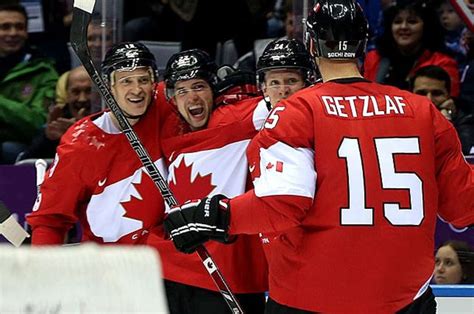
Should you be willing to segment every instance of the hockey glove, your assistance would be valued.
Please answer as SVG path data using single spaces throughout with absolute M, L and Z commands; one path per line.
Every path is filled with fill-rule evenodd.
M 189 222 L 188 228 L 192 229 L 194 228 L 200 233 L 207 236 L 211 239 L 224 243 L 231 243 L 234 239 L 230 237 L 227 232 L 228 230 L 230 219 L 230 208 L 229 199 L 222 195 L 216 195 L 209 198 L 205 198 L 199 201 L 194 201 L 186 203 L 181 206 L 181 211 L 185 220 Z
M 182 212 L 180 207 L 176 207 L 169 212 L 164 221 L 164 228 L 166 233 L 170 235 L 177 250 L 186 254 L 190 254 L 196 251 L 197 247 L 209 240 L 209 236 L 205 234 L 198 232 L 196 228 L 190 228 L 189 222 L 183 217 Z

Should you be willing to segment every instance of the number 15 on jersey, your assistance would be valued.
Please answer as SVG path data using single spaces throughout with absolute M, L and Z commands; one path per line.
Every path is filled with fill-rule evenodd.
M 401 208 L 399 203 L 391 202 L 387 200 L 383 204 L 383 215 L 390 223 L 396 226 L 407 226 L 420 225 L 423 220 L 424 215 L 423 192 L 423 183 L 419 176 L 413 172 L 396 172 L 395 167 L 394 154 L 420 154 L 419 141 L 417 137 L 410 137 L 408 138 L 378 138 L 373 141 L 377 155 L 379 171 L 383 189 L 401 189 L 408 190 L 409 194 L 410 204 L 410 208 Z M 340 145 L 338 151 L 338 157 L 345 159 L 348 179 L 348 187 L 347 185 L 349 203 L 347 208 L 341 208 L 341 225 L 374 225 L 374 208 L 367 208 L 366 199 L 366 194 L 371 192 L 366 190 L 365 173 L 363 159 L 358 138 L 354 138 L 344 137 Z

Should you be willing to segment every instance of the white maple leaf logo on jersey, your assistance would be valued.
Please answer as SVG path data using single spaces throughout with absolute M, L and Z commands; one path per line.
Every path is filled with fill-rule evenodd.
M 186 164 L 183 158 L 174 169 L 172 179 L 169 183 L 169 187 L 174 193 L 178 203 L 182 203 L 188 200 L 195 199 L 200 199 L 209 195 L 213 191 L 216 186 L 212 184 L 212 173 L 202 175 L 198 171 L 193 178 L 192 172 L 193 164 Z
M 125 216 L 126 212 L 124 204 L 131 201 L 133 197 L 139 200 L 143 199 L 134 184 L 139 185 L 142 181 L 143 171 L 140 167 L 132 176 L 107 186 L 105 188 L 101 194 L 93 195 L 87 207 L 87 219 L 91 230 L 95 236 L 100 237 L 106 242 L 115 242 L 124 236 L 128 234 L 143 228 L 143 221 L 131 218 Z

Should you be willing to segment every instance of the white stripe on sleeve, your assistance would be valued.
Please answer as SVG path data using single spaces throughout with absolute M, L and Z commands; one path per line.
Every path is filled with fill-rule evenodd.
M 260 148 L 260 176 L 254 180 L 255 194 L 260 197 L 275 195 L 293 195 L 314 198 L 317 174 L 314 168 L 314 150 L 306 148 L 293 148 L 281 142 L 280 141 L 266 149 Z
M 269 113 L 266 103 L 264 99 L 260 100 L 253 113 L 252 119 L 253 121 L 254 126 L 256 130 L 261 130 L 264 124 Z

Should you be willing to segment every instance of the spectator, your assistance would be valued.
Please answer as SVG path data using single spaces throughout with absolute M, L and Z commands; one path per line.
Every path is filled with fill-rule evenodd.
M 98 69 L 100 69 L 100 65 L 107 51 L 111 48 L 114 43 L 113 32 L 112 24 L 107 21 L 105 25 L 103 24 L 99 14 L 93 14 L 91 21 L 88 26 L 87 37 L 87 41 L 92 60 Z M 91 96 L 91 114 L 102 110 L 101 96 L 98 90 L 94 86 Z M 103 40 L 105 37 L 105 41 Z
M 87 35 L 87 41 L 90 53 L 93 60 L 95 64 L 100 65 L 106 52 L 111 48 L 114 43 L 113 40 L 113 30 L 110 25 L 103 25 L 99 15 L 93 15 L 91 21 L 88 26 Z M 105 42 L 103 42 L 103 38 L 105 38 Z
M 234 63 L 234 67 L 238 69 L 252 72 L 256 72 L 257 61 L 260 57 L 267 45 L 262 45 L 260 46 L 254 45 L 253 49 L 249 51 L 243 55 Z M 284 33 L 282 35 L 281 39 L 291 39 L 295 38 L 296 29 L 294 23 L 295 14 L 292 0 L 286 0 L 282 9 L 281 16 L 284 22 L 283 29 Z M 271 38 L 267 40 L 270 42 Z
M 466 59 L 466 52 L 461 43 L 461 35 L 465 25 L 463 21 L 459 16 L 452 6 L 449 0 L 442 0 L 439 4 L 437 10 L 438 15 L 442 26 L 445 31 L 445 45 L 453 54 L 458 64 L 461 74 L 465 65 Z
M 229 14 L 225 1 L 217 0 L 198 1 L 194 16 L 186 26 L 182 44 L 183 49 L 199 48 L 209 53 L 211 57 L 215 57 L 216 46 L 218 42 L 222 42 L 233 39 L 239 57 L 249 51 L 252 47 L 255 39 L 265 37 L 266 25 L 266 19 L 264 13 L 268 12 L 268 0 L 253 1 L 239 0 L 232 2 L 232 13 Z M 210 18 L 208 13 L 212 11 L 219 12 Z
M 21 153 L 18 159 L 39 158 L 54 158 L 55 153 L 61 137 L 67 130 L 70 126 L 90 113 L 91 105 L 91 96 L 92 82 L 87 72 L 83 66 L 81 66 L 67 72 L 66 91 L 66 104 L 55 104 L 50 110 L 48 116 L 47 123 L 44 128 L 40 130 L 27 150 Z
M 189 0 L 185 1 L 177 0 L 146 0 L 142 6 L 149 9 L 143 13 L 143 8 L 136 9 L 136 5 L 131 2 L 131 10 L 140 11 L 137 18 L 131 16 L 125 26 L 125 38 L 145 40 L 162 40 L 181 41 L 183 50 L 198 48 L 204 50 L 214 58 L 216 51 L 217 43 L 233 39 L 239 56 L 248 51 L 256 38 L 264 37 L 265 29 L 265 14 L 272 1 L 266 0 L 240 0 L 232 2 L 232 13 L 228 14 L 228 10 L 225 2 L 216 0 Z M 218 13 L 210 16 L 210 12 Z
M 381 23 L 382 17 L 381 19 L 381 14 L 383 11 L 383 6 L 389 5 L 383 1 L 356 0 L 361 6 L 367 18 L 369 26 L 369 37 L 368 46 L 372 48 L 376 36 L 380 34 Z
M 271 38 L 275 38 L 279 37 L 284 36 L 285 28 L 285 24 L 284 22 L 286 13 L 284 9 L 284 4 L 285 0 L 275 0 L 274 5 L 272 11 L 268 13 L 266 17 L 267 19 L 267 24 L 266 37 Z
M 28 37 L 27 28 L 27 16 L 24 8 L 20 5 L 0 5 L 0 142 L 1 146 L 0 153 L 0 163 L 13 163 L 18 153 L 27 147 L 35 133 L 45 122 L 47 113 L 46 109 L 54 99 L 54 90 L 58 76 L 52 61 L 42 57 L 37 50 L 25 43 Z
M 183 36 L 183 30 L 187 22 L 178 14 L 173 10 L 174 6 L 169 1 L 161 0 L 145 0 L 140 3 L 141 5 L 137 6 L 132 2 L 125 2 L 125 13 L 134 13 L 135 15 L 124 24 L 124 40 L 129 41 L 147 40 L 156 41 L 180 41 Z M 186 1 L 191 8 L 197 2 L 195 1 Z M 139 10 L 139 12 L 133 12 L 133 10 Z
M 464 102 L 468 103 L 470 110 L 474 112 L 474 34 L 466 28 L 463 32 L 461 40 L 464 47 L 467 53 L 467 63 L 463 71 L 461 78 L 461 93 L 460 97 L 462 98 Z
M 442 29 L 436 14 L 427 5 L 424 0 L 398 1 L 396 5 L 388 8 L 384 13 L 384 32 L 377 40 L 376 45 L 377 49 L 369 52 L 366 56 L 364 63 L 364 75 L 367 79 L 408 90 L 410 79 L 418 68 L 428 65 L 438 65 L 447 71 L 452 79 L 451 84 L 451 93 L 454 97 L 459 95 L 459 73 L 456 61 L 445 53 L 447 51 L 444 45 L 444 40 L 442 36 Z
M 437 250 L 435 259 L 434 282 L 437 284 L 474 284 L 474 250 L 472 250 L 467 242 L 452 240 L 444 243 Z
M 450 96 L 450 78 L 447 72 L 440 67 L 436 66 L 427 66 L 419 69 L 414 75 L 412 79 L 412 91 L 417 94 L 427 96 L 446 118 L 452 122 L 457 132 L 462 145 L 462 150 L 465 155 L 474 154 L 474 116 L 472 113 L 461 100 L 456 100 Z
M 474 4 L 472 0 L 465 0 L 465 2 L 467 6 L 474 15 Z
M 40 32 L 31 32 L 29 35 L 29 42 L 35 46 L 47 56 L 55 61 L 55 66 L 58 73 L 63 73 L 71 69 L 71 61 L 70 54 L 67 47 L 67 42 L 69 41 L 70 25 L 72 18 L 72 1 L 68 0 L 42 0 L 36 2 L 41 2 L 44 31 Z M 29 17 L 34 20 L 37 19 L 36 12 L 32 12 L 33 14 Z M 27 1 L 19 1 L 22 2 L 29 2 Z
M 67 71 L 60 75 L 56 84 L 55 99 L 55 105 L 60 105 L 58 106 L 64 107 L 67 101 L 67 87 L 68 79 L 70 71 Z

